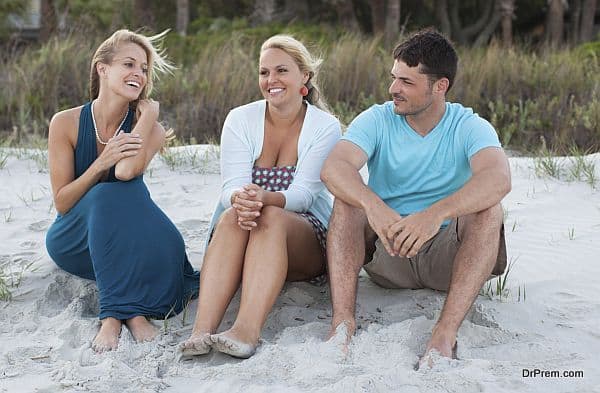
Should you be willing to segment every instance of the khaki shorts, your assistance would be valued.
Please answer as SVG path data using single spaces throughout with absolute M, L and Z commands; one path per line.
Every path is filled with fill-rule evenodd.
M 395 257 L 390 256 L 379 239 L 375 243 L 376 248 L 370 262 L 363 266 L 373 282 L 385 288 L 401 288 L 414 289 L 429 288 L 444 291 L 448 290 L 451 278 L 454 259 L 460 245 L 458 237 L 458 223 L 455 218 L 451 223 L 423 245 L 417 255 L 413 258 Z M 506 267 L 507 258 L 504 231 L 503 225 L 500 232 L 500 241 L 496 264 L 490 278 L 502 274 Z

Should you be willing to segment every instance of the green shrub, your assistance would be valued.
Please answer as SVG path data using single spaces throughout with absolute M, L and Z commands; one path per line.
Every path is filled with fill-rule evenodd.
M 373 104 L 389 100 L 389 71 L 392 65 L 392 57 L 377 38 L 348 34 L 327 26 L 298 24 L 249 27 L 244 19 L 231 20 L 200 19 L 189 29 L 196 34 L 185 37 L 170 32 L 165 43 L 168 55 L 178 67 L 173 76 L 166 76 L 156 84 L 155 98 L 161 102 L 162 119 L 175 129 L 181 140 L 203 142 L 219 140 L 222 123 L 231 108 L 261 98 L 257 78 L 259 48 L 263 40 L 276 33 L 290 33 L 305 43 L 310 50 L 324 58 L 319 81 L 327 101 L 343 123 L 348 124 L 353 117 Z M 460 64 L 456 82 L 449 94 L 449 99 L 471 107 L 495 126 L 504 145 L 517 150 L 537 151 L 541 136 L 545 139 L 549 150 L 556 151 L 574 145 L 586 150 L 600 148 L 600 64 L 596 55 L 599 43 L 590 43 L 574 49 L 532 51 L 525 47 L 509 49 L 494 45 L 484 49 L 459 48 Z M 0 131 L 22 134 L 45 134 L 50 117 L 57 111 L 84 103 L 87 99 L 89 63 L 93 51 L 103 37 L 83 39 L 78 35 L 61 39 L 54 39 L 38 48 L 27 49 L 17 56 L 0 60 Z

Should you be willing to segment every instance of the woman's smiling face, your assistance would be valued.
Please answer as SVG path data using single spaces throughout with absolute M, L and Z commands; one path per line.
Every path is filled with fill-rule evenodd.
M 261 54 L 259 64 L 259 87 L 263 96 L 269 104 L 276 106 L 284 105 L 302 99 L 300 92 L 301 87 L 308 81 L 308 73 L 303 73 L 292 57 L 283 50 L 276 48 L 270 48 L 265 50 Z

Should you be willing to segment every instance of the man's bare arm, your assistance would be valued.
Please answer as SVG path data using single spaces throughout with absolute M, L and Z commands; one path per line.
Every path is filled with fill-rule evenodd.
M 445 220 L 470 214 L 485 210 L 499 203 L 511 191 L 511 178 L 508 160 L 503 150 L 499 148 L 492 147 L 481 150 L 472 157 L 470 161 L 472 176 L 468 182 L 458 191 L 434 204 L 429 209 L 435 212 Z
M 364 210 L 366 214 L 371 227 L 379 237 L 387 251 L 392 254 L 391 244 L 387 240 L 386 234 L 389 226 L 400 219 L 400 215 L 390 208 L 365 184 L 359 172 L 368 159 L 364 151 L 352 142 L 341 140 L 336 145 L 325 162 L 321 174 L 321 179 L 333 195 L 346 203 Z
M 481 150 L 472 157 L 470 163 L 473 175 L 465 185 L 453 194 L 439 201 L 423 211 L 406 217 L 391 226 L 387 233 L 388 240 L 393 244 L 394 252 L 403 256 L 414 257 L 424 243 L 436 234 L 444 220 L 463 216 L 485 210 L 499 203 L 511 188 L 510 168 L 504 151 L 498 148 L 490 147 Z

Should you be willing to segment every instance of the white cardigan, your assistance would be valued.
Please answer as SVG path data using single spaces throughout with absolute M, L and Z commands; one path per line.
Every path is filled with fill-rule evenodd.
M 287 191 L 280 191 L 286 198 L 284 209 L 297 212 L 311 212 L 327 228 L 331 212 L 333 198 L 320 179 L 320 172 L 326 158 L 341 136 L 340 123 L 334 116 L 306 102 L 307 109 L 298 142 L 298 159 L 293 180 Z M 225 120 L 221 137 L 221 152 L 220 161 L 222 185 L 220 198 L 213 215 L 209 231 L 211 234 L 222 212 L 231 206 L 231 196 L 235 191 L 252 182 L 252 168 L 262 151 L 264 135 L 264 125 L 266 106 L 266 100 L 260 100 L 232 109 Z

